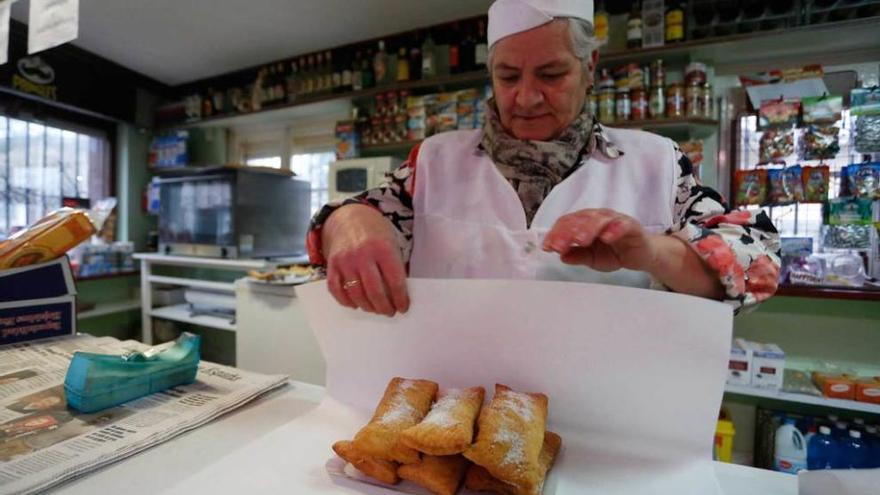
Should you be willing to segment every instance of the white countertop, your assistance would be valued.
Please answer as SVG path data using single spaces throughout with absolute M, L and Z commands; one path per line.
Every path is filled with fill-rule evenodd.
M 266 396 L 205 426 L 53 490 L 53 493 L 66 494 L 124 493 L 128 495 L 244 493 L 306 493 L 355 494 L 359 491 L 350 484 L 331 482 L 325 472 L 299 472 L 296 467 L 297 438 L 307 438 L 310 430 L 298 431 L 296 424 L 299 418 L 316 409 L 324 394 L 324 388 L 299 382 L 291 382 L 289 386 Z M 795 476 L 730 464 L 715 463 L 714 467 L 720 485 L 725 495 L 797 495 L 797 480 Z M 328 444 L 326 451 L 303 453 L 328 458 L 332 455 Z

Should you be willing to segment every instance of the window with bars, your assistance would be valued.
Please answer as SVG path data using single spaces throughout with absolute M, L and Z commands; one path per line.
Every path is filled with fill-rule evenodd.
M 0 240 L 22 228 L 33 223 L 62 205 L 62 198 L 73 198 L 85 200 L 94 200 L 106 197 L 110 191 L 110 175 L 109 170 L 111 147 L 109 140 L 98 132 L 88 133 L 80 129 L 69 128 L 0 115 Z

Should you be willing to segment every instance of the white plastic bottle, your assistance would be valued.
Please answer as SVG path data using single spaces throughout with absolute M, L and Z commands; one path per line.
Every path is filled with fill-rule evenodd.
M 774 467 L 777 471 L 795 474 L 799 471 L 807 469 L 807 445 L 801 432 L 797 429 L 794 418 L 785 419 L 785 423 L 776 430 L 775 441 Z

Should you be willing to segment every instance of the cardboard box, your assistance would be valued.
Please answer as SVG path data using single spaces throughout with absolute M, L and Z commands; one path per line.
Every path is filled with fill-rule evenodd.
M 785 353 L 776 344 L 766 344 L 746 341 L 739 339 L 743 344 L 747 351 L 751 351 L 751 386 L 758 388 L 777 390 L 782 388 L 785 365 Z
M 738 341 L 742 339 L 737 339 L 732 343 L 728 367 L 728 375 L 726 383 L 732 385 L 747 386 L 751 385 L 751 354 Z
M 0 345 L 72 334 L 76 333 L 76 294 L 74 280 L 67 256 L 49 262 L 16 269 L 0 271 Z
M 851 400 L 855 399 L 856 387 L 855 380 L 851 376 L 844 374 L 828 374 L 820 372 L 813 372 L 812 377 L 814 382 L 820 389 L 825 397 L 838 399 Z
M 873 377 L 858 380 L 855 385 L 855 400 L 869 403 L 880 404 L 880 377 Z

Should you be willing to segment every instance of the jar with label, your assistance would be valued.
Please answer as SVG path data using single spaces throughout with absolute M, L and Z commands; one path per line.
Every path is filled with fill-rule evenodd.
M 383 94 L 377 94 L 375 97 L 374 115 L 379 117 L 383 117 L 386 112 L 385 97 Z
M 601 90 L 598 98 L 599 100 L 599 118 L 600 122 L 607 124 L 614 122 L 615 108 L 615 92 L 613 88 Z
M 645 88 L 645 79 L 642 67 L 636 63 L 632 63 L 627 66 L 628 71 L 629 85 L 629 89 L 639 88 Z
M 654 87 L 650 89 L 649 102 L 649 117 L 654 119 L 663 118 L 665 114 L 666 105 L 665 90 L 663 87 Z
M 665 43 L 675 43 L 684 41 L 684 13 L 683 2 L 674 0 L 670 3 L 665 15 Z
M 591 92 L 588 96 L 588 111 L 591 116 L 598 116 L 598 97 L 595 92 Z
M 703 89 L 702 85 L 697 84 L 687 85 L 685 92 L 685 112 L 688 117 L 700 117 L 704 116 L 703 105 Z
M 698 62 L 692 62 L 685 67 L 685 85 L 689 87 L 692 85 L 701 85 L 707 82 L 707 68 L 706 64 Z
M 632 110 L 629 90 L 625 88 L 620 88 L 616 94 L 616 114 L 615 121 L 626 121 L 631 120 Z
M 391 143 L 396 141 L 396 134 L 394 124 L 394 119 L 392 115 L 387 115 L 382 119 L 383 134 L 382 143 Z
M 667 87 L 666 98 L 666 110 L 665 114 L 667 118 L 680 118 L 684 116 L 684 86 L 680 83 L 672 83 Z
M 712 87 L 708 82 L 702 86 L 702 108 L 703 116 L 710 118 L 714 118 L 715 113 L 714 104 L 714 99 Z
M 398 93 L 395 91 L 389 91 L 386 96 L 386 115 L 393 116 L 398 114 L 399 110 L 399 106 Z
M 658 59 L 651 64 L 650 86 L 648 87 L 655 88 L 662 88 L 666 86 L 666 77 L 665 70 L 662 59 Z
M 631 116 L 632 120 L 643 120 L 648 118 L 648 93 L 645 88 L 641 87 L 632 89 L 630 93 L 631 107 Z

